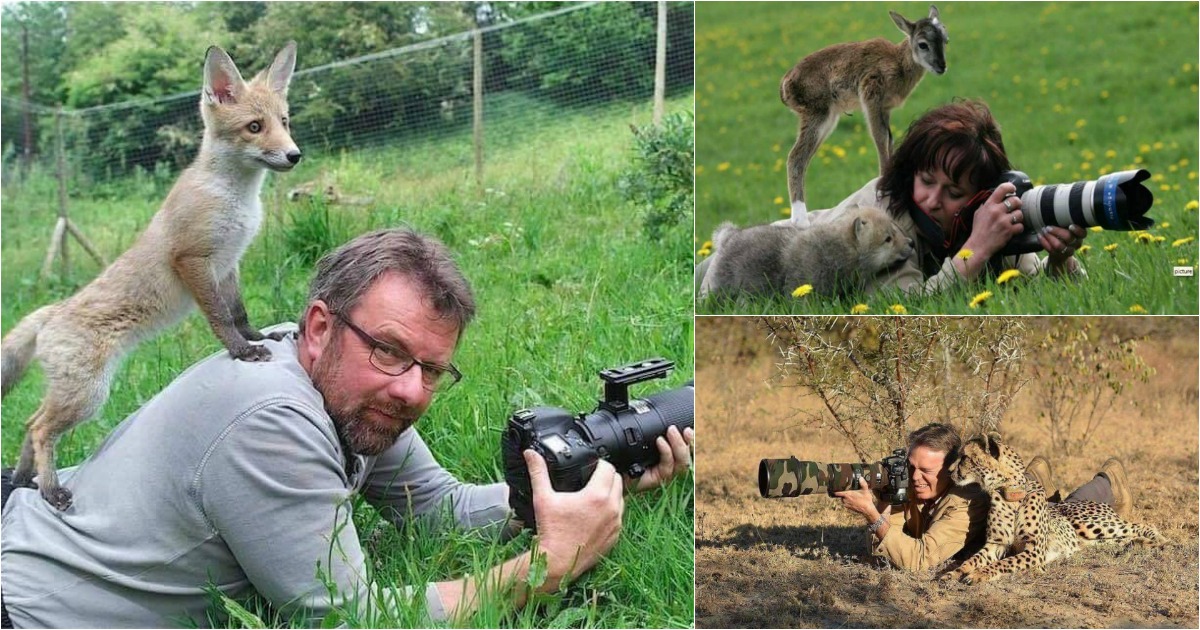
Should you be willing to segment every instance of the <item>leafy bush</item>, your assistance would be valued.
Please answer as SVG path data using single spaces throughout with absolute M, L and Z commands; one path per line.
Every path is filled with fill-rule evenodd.
M 681 223 L 690 226 L 694 200 L 693 176 L 694 168 L 694 137 L 693 114 L 689 112 L 680 112 L 665 117 L 661 125 L 648 125 L 634 129 L 634 150 L 633 167 L 621 178 L 620 185 L 626 198 L 642 208 L 642 222 L 647 235 L 654 240 L 661 240 L 667 230 Z

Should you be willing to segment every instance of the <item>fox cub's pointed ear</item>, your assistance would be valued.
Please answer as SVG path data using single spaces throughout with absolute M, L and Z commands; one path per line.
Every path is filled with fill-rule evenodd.
M 212 46 L 207 50 L 204 71 L 203 100 L 209 104 L 224 104 L 235 103 L 240 97 L 244 87 L 244 83 L 239 71 L 232 60 L 226 52 L 217 46 Z
M 286 95 L 295 66 L 296 60 L 296 41 L 290 41 L 279 52 L 266 72 L 266 79 L 270 88 L 275 92 Z

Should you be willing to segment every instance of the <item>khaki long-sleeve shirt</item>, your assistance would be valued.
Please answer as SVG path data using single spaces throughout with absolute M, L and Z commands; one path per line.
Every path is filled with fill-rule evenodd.
M 890 515 L 888 531 L 882 540 L 874 541 L 872 555 L 885 558 L 895 567 L 911 571 L 927 570 L 936 567 L 966 549 L 968 554 L 979 548 L 986 536 L 986 522 L 989 504 L 989 497 L 974 487 L 953 487 L 939 499 L 924 504 L 914 501 L 905 504 L 904 510 Z

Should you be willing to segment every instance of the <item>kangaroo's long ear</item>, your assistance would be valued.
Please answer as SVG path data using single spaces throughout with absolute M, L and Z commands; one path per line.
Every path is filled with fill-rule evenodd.
M 211 46 L 206 53 L 204 72 L 203 101 L 209 104 L 224 104 L 235 103 L 241 97 L 244 87 L 244 82 L 235 64 L 226 52 L 217 46 Z
M 911 36 L 915 28 L 915 23 L 911 22 L 895 11 L 889 11 L 889 14 L 896 25 L 900 30 L 908 36 Z
M 296 41 L 289 41 L 277 54 L 272 63 L 265 73 L 268 86 L 275 92 L 286 95 L 295 66 L 296 60 Z

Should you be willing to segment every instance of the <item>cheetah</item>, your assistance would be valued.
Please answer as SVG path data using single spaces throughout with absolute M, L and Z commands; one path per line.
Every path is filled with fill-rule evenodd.
M 991 497 L 985 546 L 957 568 L 942 575 L 941 580 L 959 579 L 968 584 L 987 582 L 1004 574 L 1032 568 L 1043 570 L 1046 563 L 1069 556 L 1081 547 L 1102 542 L 1107 543 L 1160 545 L 1166 542 L 1154 527 L 1123 521 L 1109 505 L 1086 501 L 1053 504 L 1046 501 L 1045 489 L 1035 480 L 1024 475 L 1025 463 L 1012 448 L 1001 443 L 999 434 L 991 433 L 964 444 L 957 460 L 950 467 L 951 480 L 958 486 L 978 483 Z

